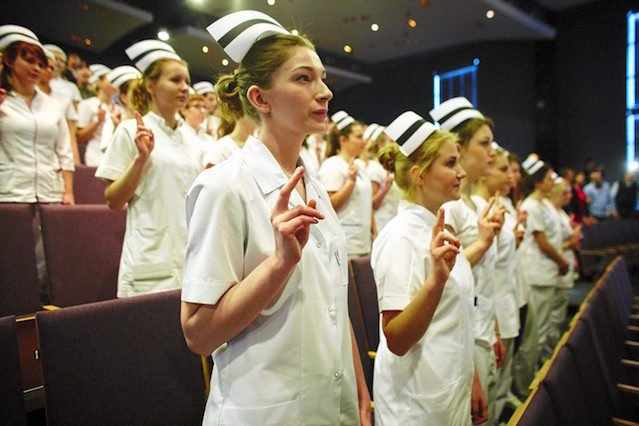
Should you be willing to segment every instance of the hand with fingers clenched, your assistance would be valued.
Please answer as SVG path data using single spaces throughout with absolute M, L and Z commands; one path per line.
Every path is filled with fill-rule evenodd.
M 271 213 L 271 221 L 275 237 L 276 253 L 285 263 L 291 265 L 296 264 L 301 260 L 302 250 L 310 237 L 310 226 L 317 223 L 324 218 L 323 214 L 316 209 L 317 204 L 316 200 L 310 200 L 307 205 L 299 205 L 289 209 L 289 203 L 290 195 L 302 178 L 304 174 L 304 167 L 298 167 L 289 180 L 282 188 Z

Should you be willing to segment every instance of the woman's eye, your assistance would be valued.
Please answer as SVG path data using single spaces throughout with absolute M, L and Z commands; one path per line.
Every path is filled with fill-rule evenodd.
M 302 75 L 297 78 L 298 81 L 306 81 L 306 82 L 310 81 L 310 77 L 307 75 Z

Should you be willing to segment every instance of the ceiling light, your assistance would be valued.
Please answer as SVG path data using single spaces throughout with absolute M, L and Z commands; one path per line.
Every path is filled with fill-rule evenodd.
M 494 10 L 491 9 L 487 10 L 486 15 L 486 16 L 488 19 L 492 19 L 495 15 L 495 14 Z
M 224 66 L 228 66 L 229 65 L 229 61 L 227 59 L 223 59 L 222 61 L 222 65 Z
M 267 4 L 270 6 L 276 5 L 275 4 L 276 1 L 274 0 L 267 0 Z
M 415 28 L 417 24 L 417 23 L 414 19 L 410 18 L 408 21 L 408 25 L 412 28 Z
M 344 51 L 345 52 L 350 54 L 351 52 L 352 54 L 352 47 L 349 45 L 345 45 L 343 49 Z
M 377 31 L 379 30 L 379 25 L 375 23 L 371 25 L 371 30 L 376 32 Z
M 294 29 L 290 32 L 294 35 L 299 35 L 299 34 L 298 30 Z
M 170 38 L 170 36 L 167 30 L 160 30 L 157 34 L 158 39 L 162 40 L 163 41 L 168 41 Z
M 208 53 L 209 49 L 208 46 L 204 45 L 202 48 L 202 52 L 204 53 Z

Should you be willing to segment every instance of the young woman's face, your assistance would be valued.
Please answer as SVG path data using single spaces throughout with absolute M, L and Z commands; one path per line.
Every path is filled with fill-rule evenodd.
M 575 175 L 574 182 L 574 183 L 580 186 L 582 186 L 585 181 L 585 175 L 583 172 L 579 172 Z
M 509 162 L 513 177 L 513 187 L 518 185 L 521 181 L 522 180 L 521 167 L 518 161 L 511 161 Z
M 535 188 L 543 194 L 548 194 L 552 189 L 554 185 L 554 181 L 552 177 L 553 172 L 550 168 L 550 170 L 548 170 L 544 176 L 543 180 L 535 184 Z
M 217 106 L 217 103 L 215 94 L 209 92 L 204 95 L 205 101 L 206 106 L 208 114 L 213 114 Z
M 273 75 L 271 87 L 263 91 L 263 96 L 268 106 L 267 117 L 279 131 L 306 135 L 325 131 L 327 123 L 328 104 L 333 95 L 324 82 L 325 70 L 321 61 L 316 52 L 306 47 L 295 47 L 290 57 Z
M 494 150 L 492 146 L 493 137 L 493 133 L 491 129 L 488 125 L 482 125 L 474 134 L 462 152 L 462 163 L 464 168 L 472 177 L 477 178 L 488 175 L 493 164 L 494 154 Z
M 366 143 L 363 137 L 363 126 L 356 124 L 351 126 L 350 133 L 346 136 L 340 136 L 339 140 L 340 144 L 340 151 L 344 151 L 348 157 L 357 157 L 362 154 L 365 148 Z
M 461 197 L 460 186 L 462 180 L 466 174 L 460 163 L 460 149 L 458 144 L 452 140 L 447 140 L 442 145 L 439 150 L 435 159 L 427 170 L 422 174 L 423 180 L 423 185 L 420 189 L 424 199 L 440 207 L 445 202 L 459 199 Z
M 207 115 L 208 111 L 205 100 L 196 100 L 188 103 L 186 107 L 182 109 L 182 114 L 188 124 L 192 127 L 197 128 L 205 119 Z
M 495 155 L 494 164 L 488 176 L 485 177 L 485 184 L 491 194 L 493 194 L 498 190 L 502 196 L 506 196 L 514 184 L 513 174 L 506 154 Z
M 11 69 L 11 73 L 14 79 L 21 85 L 29 87 L 33 87 L 40 81 L 43 71 L 47 68 L 48 64 L 42 63 L 36 55 L 32 53 L 27 53 L 24 58 L 20 53 L 13 62 L 5 65 Z
M 53 78 L 54 62 L 50 60 L 49 61 L 47 65 L 42 71 L 40 81 L 43 85 L 48 86 L 50 81 Z
M 185 106 L 188 100 L 190 80 L 188 69 L 183 63 L 171 60 L 162 64 L 162 69 L 157 81 L 149 83 L 147 88 L 152 97 L 154 104 L 161 110 L 173 110 L 177 111 Z
M 568 181 L 564 180 L 562 196 L 562 206 L 568 205 L 571 202 L 572 198 L 572 189 Z
M 117 91 L 116 87 L 111 84 L 109 80 L 105 77 L 101 77 L 103 78 L 99 79 L 97 85 L 100 89 L 109 98 L 113 97 Z

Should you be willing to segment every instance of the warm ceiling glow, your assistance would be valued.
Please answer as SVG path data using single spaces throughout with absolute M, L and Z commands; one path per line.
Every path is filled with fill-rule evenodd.
M 229 61 L 227 59 L 223 59 L 222 61 L 222 65 L 224 66 L 228 66 L 229 65 Z
M 207 47 L 206 45 L 202 47 L 202 52 L 204 53 L 208 53 L 209 50 L 208 45 Z
M 495 14 L 494 10 L 491 9 L 487 10 L 486 15 L 486 16 L 488 19 L 492 19 L 495 15 Z
M 348 53 L 352 53 L 352 47 L 349 45 L 345 45 L 343 49 L 344 51 L 344 52 Z
M 166 41 L 170 39 L 170 35 L 169 35 L 168 31 L 164 30 L 160 30 L 157 35 L 158 39 L 163 40 L 161 41 Z
M 87 38 L 85 38 L 84 43 L 88 46 L 90 46 L 92 43 L 91 39 Z
M 299 34 L 298 30 L 294 29 L 290 32 L 294 35 L 299 35 Z
M 371 25 L 371 30 L 374 31 L 378 31 L 379 29 L 379 25 L 375 23 Z
M 408 21 L 408 25 L 412 28 L 415 28 L 417 24 L 417 23 L 414 19 L 410 18 Z
M 274 0 L 267 0 L 267 4 L 271 6 L 273 6 L 274 5 L 276 1 Z

